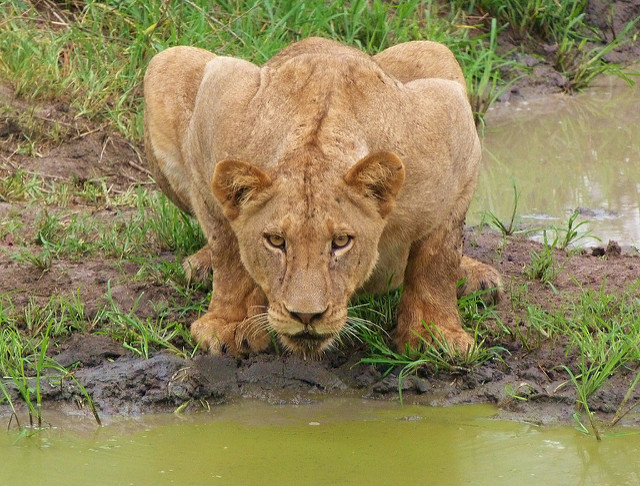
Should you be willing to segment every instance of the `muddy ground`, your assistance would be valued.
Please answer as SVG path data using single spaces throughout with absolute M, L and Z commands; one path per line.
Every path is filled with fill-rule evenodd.
M 290 355 L 264 354 L 240 360 L 229 356 L 215 357 L 200 353 L 188 361 L 166 351 L 152 351 L 148 361 L 136 356 L 109 337 L 91 334 L 75 334 L 52 345 L 49 354 L 63 366 L 75 365 L 74 377 L 87 388 L 101 414 L 133 414 L 172 410 L 188 402 L 191 409 L 251 397 L 277 403 L 305 403 L 329 396 L 354 396 L 388 400 L 398 400 L 398 370 L 384 376 L 385 368 L 358 364 L 365 351 L 358 344 L 332 352 L 319 361 L 306 361 Z M 565 356 L 563 346 L 545 345 L 534 351 L 523 349 L 516 340 L 484 344 L 505 347 L 502 360 L 490 361 L 467 373 L 434 373 L 428 368 L 404 380 L 403 393 L 405 402 L 447 405 L 486 402 L 499 405 L 500 416 L 537 422 L 569 421 L 575 409 L 575 392 L 561 366 L 573 358 Z M 45 303 L 52 295 L 80 294 L 89 320 L 104 303 L 108 284 L 114 301 L 121 309 L 135 308 L 140 317 L 152 317 L 158 305 L 179 298 L 173 285 L 135 278 L 141 266 L 135 262 L 92 258 L 58 258 L 45 273 L 31 263 L 18 261 L 14 256 L 25 248 L 37 253 L 41 250 L 34 241 L 33 227 L 39 210 L 26 202 L 0 202 L 0 219 L 3 225 L 18 213 L 25 224 L 20 235 L 4 230 L 0 239 L 0 294 L 9 293 L 17 312 L 32 300 Z M 65 103 L 54 101 L 33 105 L 14 97 L 10 85 L 0 82 L 0 106 L 33 112 L 40 120 L 56 120 L 69 129 L 61 143 L 43 146 L 35 157 L 15 152 L 25 128 L 10 116 L 0 116 L 0 176 L 6 177 L 20 170 L 57 182 L 102 179 L 115 195 L 136 184 L 151 185 L 139 144 L 131 143 L 107 128 L 76 118 Z M 585 289 L 601 290 L 604 281 L 605 291 L 619 294 L 640 276 L 640 259 L 634 248 L 618 252 L 616 246 L 589 249 L 566 260 L 563 253 L 556 254 L 565 266 L 554 285 L 557 290 L 525 276 L 522 269 L 531 261 L 531 251 L 541 249 L 539 244 L 514 235 L 505 242 L 496 232 L 471 228 L 467 230 L 466 253 L 497 266 L 510 289 L 528 282 L 528 302 L 548 310 L 576 300 Z M 502 99 L 515 101 L 562 90 L 563 81 L 545 60 L 536 58 L 530 76 L 519 80 Z M 47 384 L 42 392 L 45 407 L 56 406 L 71 414 L 89 414 L 82 397 L 72 380 Z M 634 372 L 614 376 L 591 401 L 592 409 L 603 418 L 614 412 L 627 390 Z M 615 21 L 600 28 L 613 33 L 639 9 L 640 1 L 619 1 L 613 17 L 604 16 L 601 11 L 609 2 L 592 1 L 588 12 L 594 22 Z M 103 203 L 89 206 L 84 201 L 70 202 L 80 214 L 88 212 L 106 222 L 118 219 L 119 211 Z M 508 327 L 521 317 L 508 298 L 497 307 L 498 315 Z M 640 47 L 637 43 L 610 54 L 618 62 L 640 59 Z M 509 387 L 528 397 L 525 402 L 509 398 L 505 392 Z M 640 416 L 627 416 L 626 423 L 640 425 Z M 504 34 L 503 45 L 518 41 Z M 173 259 L 172 253 L 157 255 L 161 259 Z M 188 315 L 182 318 L 186 325 L 196 316 Z M 640 391 L 631 399 L 640 400 Z
M 538 39 L 534 41 L 514 34 L 508 27 L 498 34 L 498 50 L 504 53 L 511 52 L 509 56 L 527 69 L 526 76 L 520 76 L 523 72 L 510 70 L 502 74 L 507 78 L 516 77 L 509 89 L 503 92 L 498 99 L 502 102 L 521 101 L 548 94 L 572 91 L 572 82 L 554 67 L 554 61 L 558 48 L 557 44 Z M 628 23 L 640 16 L 640 0 L 589 0 L 586 5 L 584 20 L 587 24 L 593 26 L 598 37 L 607 42 L 620 38 L 620 34 Z M 637 63 L 640 58 L 640 43 L 637 38 L 640 28 L 640 23 L 637 22 L 627 38 L 620 46 L 604 55 L 604 59 L 608 62 L 623 65 Z M 583 53 L 596 45 L 588 41 L 583 48 Z M 484 19 L 481 17 L 476 20 L 483 23 Z M 475 21 L 471 17 L 470 24 Z

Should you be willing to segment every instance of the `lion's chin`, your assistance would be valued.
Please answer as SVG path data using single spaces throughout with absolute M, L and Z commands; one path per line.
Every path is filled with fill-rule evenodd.
M 330 347 L 335 340 L 336 334 L 319 334 L 314 332 L 304 331 L 296 334 L 281 334 L 280 338 L 285 347 L 298 354 L 304 357 L 312 357 L 319 356 Z

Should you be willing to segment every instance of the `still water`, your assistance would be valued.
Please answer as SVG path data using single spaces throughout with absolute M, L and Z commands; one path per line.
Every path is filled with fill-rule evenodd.
M 622 428 L 600 442 L 569 427 L 539 427 L 531 424 L 493 420 L 494 410 L 487 406 L 440 408 L 406 406 L 353 399 L 331 399 L 314 405 L 284 407 L 249 401 L 231 406 L 216 407 L 209 412 L 180 417 L 172 415 L 112 419 L 100 429 L 83 420 L 48 416 L 54 426 L 33 436 L 16 440 L 17 433 L 2 431 L 0 435 L 0 485 L 169 485 L 199 485 L 218 484 L 241 485 L 528 485 L 640 485 L 640 434 Z
M 522 224 L 532 227 L 564 226 L 574 209 L 580 208 L 582 220 L 589 220 L 589 229 L 605 243 L 611 238 L 623 245 L 640 247 L 640 86 L 631 87 L 618 79 L 603 79 L 594 88 L 575 96 L 556 96 L 500 108 L 489 114 L 484 139 L 484 157 L 476 195 L 469 214 L 469 222 L 476 225 L 480 220 L 479 211 L 491 211 L 504 221 L 510 216 L 513 204 L 513 183 L 520 194 L 518 213 Z

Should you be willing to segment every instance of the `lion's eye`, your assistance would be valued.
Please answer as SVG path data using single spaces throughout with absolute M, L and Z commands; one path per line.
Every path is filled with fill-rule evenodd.
M 268 234 L 264 236 L 266 237 L 265 238 L 270 245 L 274 247 L 279 249 L 283 249 L 285 246 L 285 240 L 283 236 L 276 234 Z
M 332 243 L 332 249 L 340 249 L 344 248 L 348 246 L 352 239 L 350 235 L 341 234 L 343 235 L 338 235 L 333 238 Z

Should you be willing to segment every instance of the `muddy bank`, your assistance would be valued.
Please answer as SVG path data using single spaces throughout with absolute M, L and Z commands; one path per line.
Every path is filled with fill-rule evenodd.
M 227 356 L 215 357 L 199 353 L 192 359 L 183 359 L 167 351 L 153 351 L 148 359 L 142 359 L 107 337 L 93 334 L 75 334 L 52 350 L 52 357 L 62 365 L 72 368 L 74 377 L 87 388 L 101 414 L 133 414 L 175 410 L 179 407 L 194 410 L 248 398 L 265 400 L 274 404 L 304 404 L 330 396 L 353 396 L 373 399 L 398 400 L 398 368 L 386 376 L 387 367 L 359 364 L 366 351 L 362 343 L 329 353 L 321 360 L 305 360 L 291 355 L 263 354 L 244 359 Z M 486 342 L 484 346 L 499 346 L 505 349 L 499 357 L 468 372 L 451 373 L 437 372 L 427 366 L 402 381 L 404 402 L 443 406 L 472 403 L 490 403 L 498 406 L 502 417 L 541 423 L 569 421 L 575 409 L 575 391 L 563 366 L 571 366 L 578 357 L 566 354 L 563 343 L 544 343 L 539 349 L 527 350 L 513 337 L 497 342 Z M 619 254 L 615 245 L 610 245 L 606 258 L 600 256 L 608 250 L 604 246 L 567 258 L 557 252 L 565 268 L 554 284 L 556 291 L 538 281 L 526 280 L 521 271 L 530 260 L 530 251 L 540 249 L 540 244 L 518 237 L 509 238 L 505 244 L 499 235 L 491 231 L 468 230 L 466 251 L 477 258 L 497 265 L 511 289 L 527 281 L 529 304 L 554 309 L 579 298 L 581 292 L 591 289 L 617 294 L 636 281 L 640 272 L 640 261 L 635 250 L 628 249 Z M 56 406 L 71 414 L 90 414 L 84 397 L 72 380 L 66 379 L 61 382 L 44 382 L 43 399 L 46 406 Z M 621 402 L 636 371 L 629 370 L 615 375 L 590 401 L 593 410 L 603 419 L 611 415 Z M 513 328 L 520 315 L 508 298 L 497 307 L 497 312 L 505 325 Z M 640 416 L 626 416 L 624 424 L 640 425 Z M 640 392 L 636 392 L 631 400 L 640 400 Z M 97 285 L 91 278 L 84 286 Z M 514 392 L 526 400 L 512 398 Z M 15 402 L 19 402 L 18 393 L 14 390 Z
M 559 46 L 543 39 L 530 39 L 519 36 L 511 29 L 507 28 L 498 33 L 498 48 L 525 69 L 526 75 L 522 76 L 522 70 L 504 72 L 505 79 L 514 79 L 509 88 L 502 93 L 499 102 L 516 102 L 556 93 L 574 92 L 571 81 L 554 65 Z M 601 43 L 587 42 L 581 50 L 585 52 L 595 47 L 600 47 L 619 38 L 626 26 L 640 15 L 640 0 L 591 0 L 586 3 L 584 22 L 594 28 L 594 34 L 600 39 Z M 609 63 L 617 64 L 623 67 L 638 62 L 640 58 L 640 43 L 637 38 L 640 31 L 640 22 L 636 22 L 626 38 L 614 49 L 604 55 L 603 59 Z M 480 22 L 484 17 L 480 16 Z

